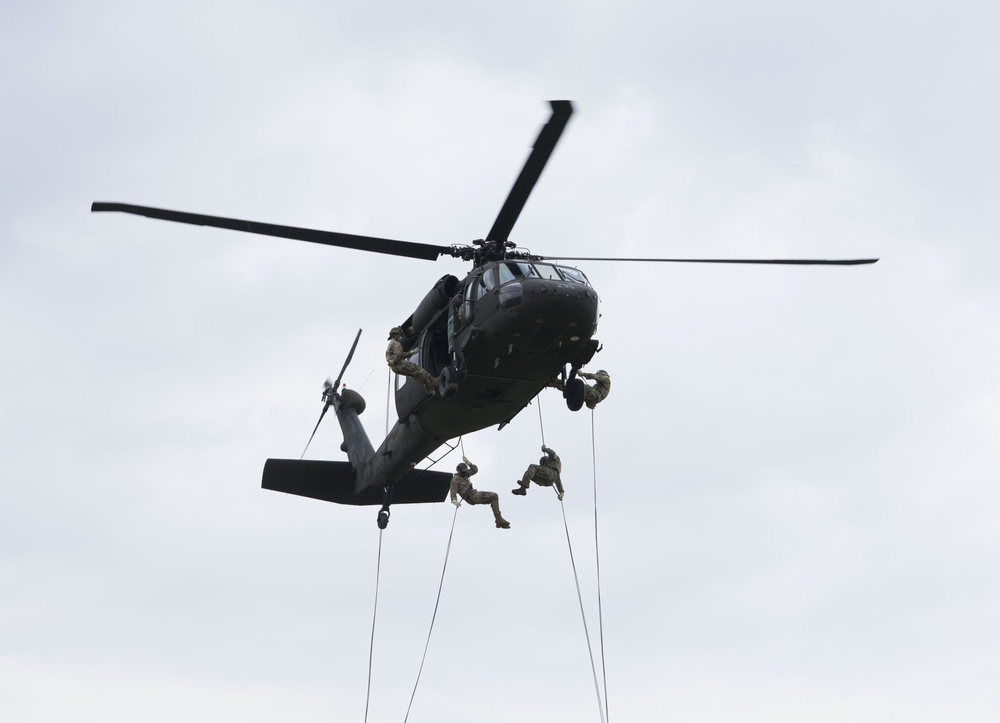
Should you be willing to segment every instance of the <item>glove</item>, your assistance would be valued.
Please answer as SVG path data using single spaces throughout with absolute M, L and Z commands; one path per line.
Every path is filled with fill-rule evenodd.
M 463 462 L 464 462 L 467 464 L 471 464 L 471 463 L 468 458 L 464 455 L 462 457 Z
M 457 500 L 453 500 L 453 504 L 458 508 L 461 506 L 461 502 L 460 501 L 456 499 Z
M 564 497 L 564 493 L 563 492 L 559 492 L 557 495 L 559 501 L 562 501 Z

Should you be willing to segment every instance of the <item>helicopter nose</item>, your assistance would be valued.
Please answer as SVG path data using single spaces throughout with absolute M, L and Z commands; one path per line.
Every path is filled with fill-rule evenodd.
M 556 283 L 546 280 L 540 280 L 533 283 L 525 283 L 523 291 L 524 312 L 530 312 L 535 318 L 535 323 L 564 328 L 579 328 L 587 333 L 592 333 L 596 325 L 599 300 L 592 288 L 575 285 Z

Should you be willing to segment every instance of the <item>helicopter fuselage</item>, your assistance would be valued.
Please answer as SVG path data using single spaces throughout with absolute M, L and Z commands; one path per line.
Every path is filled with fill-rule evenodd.
M 495 425 L 504 426 L 569 366 L 577 369 L 591 359 L 598 344 L 593 338 L 599 318 L 599 297 L 583 273 L 574 268 L 520 260 L 491 262 L 475 269 L 462 281 L 451 275 L 443 277 L 402 326 L 405 349 L 419 349 L 410 359 L 442 379 L 437 390 L 428 390 L 418 380 L 396 375 L 395 399 L 398 420 L 378 450 L 368 453 L 363 444 L 352 450 L 351 437 L 356 438 L 354 403 L 336 411 L 345 435 L 345 447 L 356 473 L 355 494 L 393 484 L 446 441 Z

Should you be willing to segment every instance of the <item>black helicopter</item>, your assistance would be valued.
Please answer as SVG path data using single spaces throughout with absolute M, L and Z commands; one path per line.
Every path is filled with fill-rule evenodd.
M 417 379 L 396 375 L 395 396 L 398 421 L 375 451 L 359 419 L 366 405 L 360 394 L 339 385 L 357 345 L 357 337 L 337 380 L 326 385 L 320 419 L 332 405 L 342 430 L 348 462 L 270 459 L 264 464 L 263 488 L 344 504 L 382 505 L 377 522 L 382 529 L 388 521 L 390 503 L 442 502 L 448 494 L 451 473 L 415 469 L 415 465 L 449 440 L 496 424 L 501 430 L 553 380 L 559 378 L 568 407 L 575 412 L 583 406 L 584 383 L 576 374 L 600 350 L 595 335 L 599 316 L 599 297 L 582 271 L 554 261 L 633 261 L 746 264 L 850 265 L 874 263 L 877 259 L 830 260 L 666 259 L 546 257 L 519 250 L 508 236 L 573 112 L 570 101 L 550 101 L 552 112 L 486 238 L 464 245 L 443 246 L 275 225 L 118 203 L 94 202 L 91 211 L 118 211 L 171 221 L 242 231 L 425 260 L 449 256 L 472 262 L 472 268 L 463 280 L 449 274 L 441 278 L 399 327 L 404 350 L 415 351 L 411 359 L 440 380 L 436 389 L 429 389 Z

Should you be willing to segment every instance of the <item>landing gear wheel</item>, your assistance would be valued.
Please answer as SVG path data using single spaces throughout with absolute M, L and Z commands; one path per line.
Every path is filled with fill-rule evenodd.
M 439 376 L 439 381 L 438 390 L 441 396 L 445 398 L 449 398 L 454 397 L 457 392 L 458 372 L 454 367 L 449 365 L 443 368 Z
M 386 529 L 389 521 L 390 512 L 389 512 L 388 508 L 384 508 L 379 511 L 377 521 L 378 528 L 382 530 Z
M 579 411 L 582 407 L 584 403 L 585 393 L 585 384 L 582 379 L 576 378 L 572 378 L 565 383 L 564 390 L 564 395 L 568 408 L 572 411 Z

